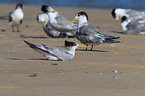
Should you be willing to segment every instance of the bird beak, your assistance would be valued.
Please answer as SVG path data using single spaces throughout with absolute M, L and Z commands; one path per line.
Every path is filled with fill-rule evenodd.
M 54 12 L 59 12 L 56 10 L 54 10 Z
M 41 24 L 44 25 L 45 24 L 44 21 L 41 21 Z
M 120 20 L 118 19 L 117 21 L 120 26 Z
M 87 47 L 83 45 L 79 45 L 78 48 L 85 48 Z
M 69 24 L 70 25 L 74 22 L 78 20 L 80 18 L 76 18 L 72 20 Z
M 53 9 L 52 13 L 53 12 L 59 12 Z

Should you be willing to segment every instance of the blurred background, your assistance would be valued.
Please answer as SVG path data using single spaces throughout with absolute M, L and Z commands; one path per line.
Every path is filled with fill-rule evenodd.
M 0 0 L 0 3 L 3 4 L 15 4 L 19 2 L 20 3 L 34 5 L 44 5 L 42 4 L 53 6 L 69 7 L 78 7 L 93 8 L 113 8 L 117 7 L 124 8 L 139 9 L 141 9 L 139 10 L 145 9 L 145 0 Z

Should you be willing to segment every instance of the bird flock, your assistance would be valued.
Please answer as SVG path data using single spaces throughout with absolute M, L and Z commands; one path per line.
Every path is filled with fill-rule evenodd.
M 25 40 L 22 40 L 33 49 L 38 52 L 44 55 L 44 57 L 48 59 L 48 60 L 59 61 L 65 61 L 72 60 L 74 57 L 76 48 L 81 47 L 85 47 L 87 51 L 90 44 L 91 46 L 90 52 L 91 50 L 92 52 L 94 45 L 98 45 L 104 43 L 118 43 L 121 41 L 115 40 L 121 38 L 119 37 L 111 36 L 103 33 L 96 27 L 89 24 L 88 19 L 89 18 L 86 12 L 82 11 L 81 11 L 77 13 L 72 21 L 67 19 L 63 16 L 57 11 L 52 8 L 51 6 L 43 5 L 42 4 L 41 9 L 42 13 L 38 14 L 36 18 L 37 22 L 42 24 L 44 32 L 50 37 L 55 38 L 76 38 L 83 44 L 87 46 L 81 46 L 74 42 L 72 42 L 65 40 L 65 46 L 59 46 L 51 47 L 44 44 L 41 45 L 43 46 L 38 46 Z M 130 34 L 134 35 L 139 34 L 145 34 L 145 12 L 138 11 L 130 9 L 114 8 L 111 13 L 113 18 L 116 20 L 121 27 L 124 34 Z M 9 24 L 12 28 L 12 32 L 15 32 L 15 27 L 17 27 L 17 32 L 19 32 L 19 25 L 21 25 L 24 17 L 23 8 L 23 4 L 17 4 L 15 10 L 9 13 Z

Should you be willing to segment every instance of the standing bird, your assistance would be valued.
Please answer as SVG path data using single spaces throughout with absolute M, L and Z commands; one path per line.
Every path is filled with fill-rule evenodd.
M 39 15 L 38 13 L 36 20 L 37 18 L 37 22 L 42 24 L 43 26 L 43 28 L 46 34 L 51 37 L 56 38 L 71 38 L 75 37 L 75 34 L 74 34 L 70 32 L 60 32 L 51 27 L 50 23 L 49 25 L 50 18 L 48 14 L 46 13 L 40 13 Z
M 41 47 L 40 47 L 31 43 L 28 42 L 24 40 L 24 42 L 30 46 L 31 48 L 44 55 L 44 57 L 48 59 L 48 60 L 57 61 L 65 61 L 72 60 L 74 58 L 75 54 L 75 50 L 79 45 L 78 44 L 74 42 L 70 42 L 65 40 L 65 46 L 57 46 L 53 47 L 47 46 L 44 44 L 43 43 Z
M 22 24 L 22 21 L 24 17 L 24 14 L 22 10 L 23 5 L 21 4 L 17 4 L 15 10 L 14 11 L 9 13 L 9 24 L 12 28 L 12 31 L 15 32 L 14 27 L 17 27 L 17 32 L 19 32 L 19 25 Z
M 86 51 L 88 46 L 88 45 L 92 45 L 91 50 L 93 49 L 93 45 L 95 45 L 103 43 L 117 43 L 120 41 L 116 41 L 112 39 L 117 39 L 120 37 L 115 37 L 111 36 L 101 33 L 101 31 L 97 28 L 88 24 L 88 15 L 83 11 L 80 12 L 76 14 L 78 15 L 76 15 L 74 20 L 72 20 L 72 22 L 70 24 L 78 20 L 78 25 L 76 26 L 78 26 L 76 34 L 76 38 L 82 43 L 86 45 Z
M 48 14 L 50 17 L 50 23 L 51 27 L 52 27 L 56 30 L 62 32 L 67 32 L 76 31 L 77 27 L 76 24 L 72 23 L 74 24 L 69 25 L 70 22 L 72 22 L 64 17 L 51 7 L 49 6 L 43 5 L 41 8 L 41 9 L 44 13 L 48 13 Z
M 120 24 L 123 32 L 126 34 L 135 34 L 133 35 L 138 34 L 145 35 L 145 23 L 137 20 L 131 20 L 125 16 L 122 16 L 121 19 L 121 24 Z
M 125 16 L 129 19 L 132 20 L 136 20 L 143 21 L 144 20 L 145 22 L 145 12 L 141 11 L 138 11 L 130 9 L 116 8 L 114 8 L 111 12 L 111 13 L 113 17 L 119 24 L 120 26 L 120 23 L 121 17 Z

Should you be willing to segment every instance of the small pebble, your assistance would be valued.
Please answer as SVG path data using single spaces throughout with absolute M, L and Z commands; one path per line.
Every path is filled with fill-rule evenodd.
M 56 63 L 52 63 L 52 65 L 59 65 Z
M 31 74 L 30 77 L 36 77 L 38 75 L 36 74 Z
M 99 73 L 101 75 L 104 73 Z
M 121 78 L 117 76 L 112 76 L 112 78 L 119 79 Z
M 29 27 L 29 25 L 25 25 L 25 27 Z

